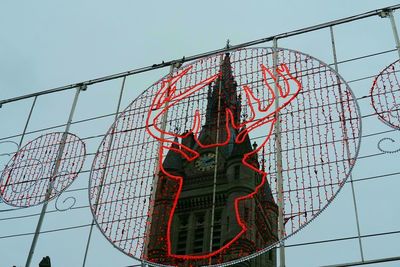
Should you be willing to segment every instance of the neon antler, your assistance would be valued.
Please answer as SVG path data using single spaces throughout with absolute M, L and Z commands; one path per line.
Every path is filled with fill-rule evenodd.
M 160 141 L 177 145 L 181 147 L 181 149 L 176 151 L 189 160 L 193 159 L 198 153 L 191 149 L 172 140 L 175 138 L 185 138 L 190 134 L 197 131 L 200 126 L 200 115 L 198 110 L 196 110 L 192 128 L 183 134 L 179 134 L 166 131 L 157 126 L 161 117 L 166 115 L 169 109 L 175 105 L 180 101 L 192 95 L 206 86 L 215 80 L 220 74 L 216 74 L 190 87 L 182 92 L 177 93 L 176 87 L 176 83 L 193 68 L 190 65 L 189 67 L 180 72 L 175 76 L 173 76 L 168 79 L 161 82 L 161 87 L 158 91 L 151 105 L 146 122 L 146 129 L 151 136 Z
M 256 153 L 267 143 L 271 136 L 273 127 L 277 119 L 276 114 L 280 110 L 289 104 L 297 95 L 301 89 L 301 83 L 289 73 L 288 65 L 282 64 L 276 68 L 276 75 L 263 65 L 261 65 L 264 83 L 272 97 L 267 106 L 263 108 L 260 99 L 254 95 L 249 86 L 243 86 L 246 95 L 246 99 L 251 111 L 250 119 L 241 123 L 235 124 L 233 113 L 229 108 L 225 109 L 227 135 L 230 136 L 230 129 L 227 125 L 230 122 L 234 128 L 238 129 L 243 128 L 236 137 L 235 143 L 239 143 L 243 142 L 249 132 L 265 124 L 269 126 L 266 137 L 259 147 L 243 155 L 242 163 L 256 172 L 260 174 L 261 180 L 251 193 L 236 198 L 234 205 L 236 220 L 242 230 L 234 237 L 221 247 L 216 250 L 197 255 L 177 254 L 172 253 L 170 233 L 171 231 L 172 220 L 183 186 L 183 177 L 170 173 L 163 168 L 163 153 L 164 149 L 173 151 L 184 157 L 190 162 L 200 155 L 198 152 L 184 145 L 179 143 L 178 138 L 185 138 L 190 134 L 194 134 L 194 139 L 198 146 L 202 148 L 216 147 L 226 145 L 229 139 L 222 143 L 206 144 L 201 144 L 196 135 L 199 131 L 201 125 L 200 118 L 200 114 L 198 110 L 194 111 L 193 125 L 189 131 L 182 134 L 168 132 L 157 126 L 161 117 L 166 116 L 168 110 L 179 102 L 200 90 L 218 78 L 220 74 L 216 74 L 177 94 L 176 84 L 180 79 L 190 71 L 192 67 L 187 68 L 166 80 L 162 81 L 161 87 L 158 91 L 153 101 L 147 118 L 146 125 L 147 130 L 151 136 L 162 142 L 166 142 L 171 144 L 171 146 L 161 145 L 159 153 L 159 159 L 160 169 L 163 174 L 177 182 L 177 190 L 175 194 L 168 219 L 166 231 L 167 235 L 166 239 L 167 255 L 174 258 L 189 260 L 198 260 L 210 258 L 224 251 L 240 238 L 248 229 L 245 221 L 240 217 L 239 208 L 239 202 L 253 197 L 266 182 L 266 173 L 254 166 L 249 158 Z M 277 105 L 277 97 L 274 90 L 268 82 L 269 78 L 273 80 L 280 98 L 284 100 Z M 261 118 L 256 118 L 254 103 L 257 103 L 258 112 L 262 114 Z
M 241 131 L 236 138 L 235 142 L 242 143 L 246 135 L 253 130 L 267 123 L 275 122 L 275 114 L 286 106 L 295 98 L 296 98 L 302 87 L 301 83 L 291 75 L 286 64 L 282 64 L 278 67 L 276 69 L 277 76 L 262 64 L 261 65 L 264 83 L 272 96 L 272 99 L 266 107 L 262 108 L 261 102 L 259 98 L 255 96 L 249 86 L 245 85 L 243 86 L 246 96 L 247 103 L 251 111 L 250 119 L 238 125 L 234 125 L 237 129 L 245 127 L 245 130 Z M 273 104 L 277 101 L 274 88 L 273 89 L 268 81 L 269 76 L 272 79 L 275 85 L 278 90 L 279 96 L 284 101 L 277 107 Z M 257 109 L 264 115 L 260 118 L 256 118 L 254 104 L 257 103 Z M 228 112 L 231 117 L 231 121 L 234 123 L 232 111 L 228 110 Z M 292 81 L 295 86 L 291 86 L 290 81 Z M 280 80 L 284 83 L 282 87 Z

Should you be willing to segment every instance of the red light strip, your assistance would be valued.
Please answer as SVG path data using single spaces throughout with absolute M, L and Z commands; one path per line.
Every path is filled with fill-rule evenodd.
M 188 260 L 194 260 L 207 259 L 216 255 L 227 249 L 247 231 L 247 227 L 240 217 L 239 210 L 239 202 L 253 197 L 265 183 L 267 173 L 255 167 L 247 160 L 259 152 L 269 140 L 276 121 L 275 114 L 289 104 L 292 100 L 296 98 L 302 87 L 301 83 L 295 78 L 290 73 L 287 65 L 283 64 L 276 68 L 276 72 L 283 82 L 286 90 L 284 91 L 277 78 L 268 68 L 261 64 L 264 82 L 269 91 L 273 95 L 273 100 L 263 109 L 260 99 L 256 97 L 247 85 L 243 86 L 252 115 L 249 120 L 239 124 L 235 124 L 232 111 L 227 107 L 225 111 L 225 125 L 227 136 L 225 140 L 221 143 L 210 144 L 206 145 L 201 143 L 197 136 L 200 129 L 200 113 L 196 109 L 193 126 L 191 130 L 182 135 L 165 131 L 157 127 L 157 123 L 160 118 L 169 108 L 198 91 L 217 79 L 221 73 L 212 76 L 191 87 L 186 91 L 176 95 L 176 83 L 186 74 L 191 70 L 191 66 L 185 69 L 176 75 L 162 82 L 162 86 L 156 94 L 146 120 L 146 130 L 152 137 L 162 142 L 171 143 L 171 147 L 161 146 L 159 152 L 159 161 L 160 171 L 165 175 L 172 179 L 178 181 L 179 185 L 168 219 L 167 232 L 167 252 L 169 257 Z M 163 136 L 164 135 L 171 136 L 177 138 L 185 138 L 190 134 L 194 134 L 194 141 L 202 148 L 207 148 L 227 145 L 231 135 L 229 127 L 229 122 L 236 130 L 247 127 L 239 133 L 235 140 L 235 143 L 242 143 L 247 135 L 253 130 L 266 124 L 270 123 L 268 134 L 260 146 L 252 151 L 244 155 L 242 159 L 243 164 L 254 171 L 260 174 L 262 178 L 260 183 L 251 194 L 241 197 L 235 198 L 235 216 L 238 223 L 242 229 L 238 234 L 222 247 L 215 251 L 200 255 L 180 255 L 172 253 L 170 232 L 174 213 L 182 190 L 183 182 L 183 177 L 174 175 L 166 171 L 163 167 L 163 160 L 164 150 L 171 150 L 183 156 L 187 161 L 192 161 L 199 157 L 199 153 L 177 142 L 162 138 L 153 132 L 152 127 Z M 280 97 L 286 99 L 277 110 L 269 111 L 276 99 L 274 92 L 268 82 L 267 74 L 272 78 L 279 92 Z M 256 120 L 252 100 L 257 103 L 259 112 L 266 114 L 263 118 Z M 289 79 L 295 82 L 297 88 L 292 92 L 289 83 Z M 152 119 L 153 111 L 160 109 L 163 105 L 167 105 Z M 180 147 L 181 149 L 174 148 L 172 145 Z
M 238 202 L 241 220 L 248 228 L 244 235 L 227 250 L 211 258 L 211 264 L 226 263 L 235 261 L 256 251 L 266 251 L 277 242 L 276 229 L 268 227 L 261 217 L 274 218 L 277 187 L 276 182 L 276 159 L 274 135 L 266 137 L 274 122 L 274 83 L 278 82 L 276 96 L 281 98 L 279 117 L 281 127 L 283 166 L 285 232 L 288 237 L 307 225 L 331 202 L 346 180 L 357 157 L 360 137 L 360 113 L 351 90 L 332 68 L 317 59 L 297 51 L 282 49 L 278 51 L 278 70 L 272 69 L 274 51 L 270 48 L 255 48 L 230 51 L 230 64 L 236 85 L 237 99 L 230 99 L 221 107 L 220 142 L 211 146 L 223 145 L 228 134 L 232 137 L 228 144 L 248 141 L 246 135 L 251 131 L 251 141 L 255 141 L 265 149 L 244 159 L 248 163 L 263 166 L 266 173 L 264 187 L 253 197 L 263 201 L 254 206 L 254 200 L 243 200 Z M 198 135 L 202 126 L 201 122 L 210 111 L 208 103 L 211 97 L 204 85 L 209 77 L 217 77 L 213 83 L 216 89 L 221 64 L 220 55 L 200 59 L 152 85 L 131 102 L 110 128 L 96 154 L 90 177 L 90 203 L 97 225 L 106 238 L 124 253 L 137 259 L 150 259 L 155 263 L 174 266 L 199 265 L 209 265 L 208 259 L 190 261 L 167 255 L 167 226 L 173 203 L 180 183 L 160 171 L 160 185 L 156 200 L 167 201 L 154 203 L 151 197 L 155 189 L 153 181 L 155 166 L 159 164 L 160 149 L 165 164 L 166 152 L 174 153 L 186 163 L 199 157 L 193 150 L 211 144 Z M 152 123 L 156 116 L 164 112 L 166 106 L 168 111 L 165 127 L 167 133 L 163 135 L 156 129 L 162 125 Z M 242 229 L 235 215 L 235 198 L 230 200 L 231 225 L 235 225 L 235 235 Z M 193 256 L 190 248 L 181 246 L 176 252 L 174 235 L 171 240 L 173 253 L 183 256 Z M 301 92 L 290 102 L 294 90 L 297 86 L 296 80 L 302 83 Z M 187 237 L 198 228 L 186 228 L 178 231 Z M 216 240 L 214 251 L 226 243 L 220 235 Z M 172 229 L 176 218 L 179 222 L 178 209 L 183 199 L 179 199 L 174 216 Z M 224 216 L 218 223 L 222 229 L 229 226 Z M 241 245 L 242 238 L 251 243 L 252 250 Z M 241 104 L 240 111 L 233 109 L 231 100 Z M 260 175 L 249 193 L 253 192 L 262 179 Z M 246 209 L 255 211 L 254 216 L 247 217 Z M 155 213 L 149 214 L 152 205 L 156 205 Z M 110 149 L 108 144 L 111 135 L 114 140 Z M 252 172 L 243 162 L 239 161 L 243 168 Z M 211 123 L 215 126 L 215 115 L 211 115 Z M 182 180 L 182 195 L 187 184 Z M 191 219 L 197 218 L 193 212 L 188 212 Z M 345 148 L 347 143 L 350 149 L 350 156 Z M 287 68 L 295 79 L 286 74 Z M 99 205 L 92 204 L 99 197 Z M 391 115 L 397 115 L 393 107 Z M 223 91 L 223 95 L 229 95 L 228 91 Z M 160 140 L 165 146 L 160 148 Z M 270 73 L 276 76 L 275 82 Z M 389 92 L 396 94 L 399 90 Z M 164 117 L 159 115 L 157 121 Z M 151 138 L 148 131 L 154 134 Z

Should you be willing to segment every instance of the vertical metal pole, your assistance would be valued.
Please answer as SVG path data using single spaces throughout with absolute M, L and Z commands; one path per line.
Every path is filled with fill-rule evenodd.
M 166 112 L 164 112 L 162 116 L 161 127 L 160 129 L 162 130 L 161 132 L 160 139 L 163 140 L 164 140 L 165 133 L 167 125 L 168 113 L 169 113 L 167 108 Z M 160 169 L 160 161 L 159 154 L 157 154 L 156 170 L 156 174 L 155 187 L 153 188 L 156 188 L 158 181 L 158 176 Z M 175 67 L 175 66 L 173 63 L 170 67 L 170 77 L 172 78 Z M 167 90 L 167 95 L 169 95 L 171 84 L 169 83 Z M 159 150 L 163 145 L 163 141 L 160 141 L 159 146 Z M 168 101 L 164 104 L 164 108 L 168 106 L 169 105 L 169 101 Z M 154 189 L 153 196 L 154 198 L 155 196 L 155 191 Z
M 153 191 L 150 199 L 148 222 L 146 225 L 145 235 L 145 241 L 144 250 L 143 254 L 146 259 L 147 257 L 147 250 L 149 238 L 146 238 L 149 234 L 152 223 L 152 218 L 154 206 L 155 201 L 158 182 L 160 169 L 161 159 L 159 153 L 157 153 L 155 161 L 156 163 L 154 176 Z M 161 128 L 160 126 L 161 131 L 160 140 L 164 140 L 167 125 L 168 113 L 168 108 L 164 114 L 163 112 L 161 123 Z M 170 78 L 172 78 L 174 70 L 179 65 L 173 64 L 170 67 L 170 73 L 169 71 Z M 163 145 L 164 141 L 159 141 L 159 143 L 157 151 L 159 151 Z M 171 85 L 169 81 L 167 91 L 167 95 L 169 95 Z M 164 105 L 163 109 L 169 105 L 169 100 Z
M 76 91 L 66 126 L 61 142 L 56 159 L 55 166 L 50 179 L 49 186 L 46 193 L 45 199 L 36 228 L 35 232 L 25 266 L 25 267 L 29 267 L 34 253 L 44 218 L 47 208 L 48 203 L 47 202 L 51 195 L 52 190 L 54 181 L 51 180 L 57 175 L 65 145 L 66 140 L 70 127 L 75 110 L 76 106 L 79 96 L 80 90 L 81 92 L 82 87 L 78 87 Z
M 21 138 L 18 146 L 18 150 L 19 150 L 23 142 L 26 132 L 28 126 L 30 121 L 31 117 L 32 114 L 37 100 L 37 96 L 35 96 L 30 110 L 29 113 L 26 123 L 24 127 L 23 132 L 21 136 Z
M 90 227 L 88 239 L 86 244 L 84 257 L 83 261 L 82 266 L 85 267 L 87 258 L 88 252 L 90 245 L 93 229 L 93 228 L 95 224 L 94 218 L 92 218 L 92 221 Z M 116 111 L 114 118 L 114 122 L 117 120 L 119 113 L 122 97 L 125 85 L 126 77 L 125 75 L 123 78 L 117 106 Z M 107 152 L 108 151 L 106 158 L 106 162 L 105 166 L 107 166 L 108 158 L 109 160 L 109 155 L 111 152 L 111 148 L 113 140 L 113 134 L 111 138 Z M 103 188 L 100 188 L 98 196 L 96 200 L 95 204 L 96 212 L 97 210 L 97 206 L 100 198 L 101 190 Z M 101 182 L 104 178 L 105 172 L 107 170 L 104 170 L 103 177 L 102 175 Z
M 217 184 L 218 164 L 219 146 L 216 146 L 215 151 L 215 163 L 213 179 L 213 187 L 212 202 L 210 230 L 210 234 L 209 251 L 212 252 L 213 240 L 214 221 L 215 213 L 216 191 Z M 221 99 L 222 77 L 222 73 L 221 74 L 219 83 L 218 94 L 218 98 L 217 117 L 217 121 L 216 130 L 217 128 L 216 137 L 216 144 L 220 143 L 219 142 L 220 121 L 221 105 Z M 222 68 L 223 60 L 223 55 L 221 55 L 220 58 L 220 66 L 221 72 L 223 71 Z M 212 265 L 211 258 L 209 260 L 209 264 Z
M 354 209 L 355 214 L 358 239 L 360 254 L 362 262 L 364 262 L 363 246 L 362 245 L 360 226 L 358 212 L 357 204 L 354 186 L 352 174 L 350 174 L 349 177 L 351 186 Z M 334 27 L 330 26 L 330 32 L 332 48 L 333 56 L 334 60 L 334 64 L 336 72 L 339 72 L 338 67 L 337 55 L 336 50 L 334 35 L 333 28 Z M 348 140 L 347 131 L 344 129 L 346 128 L 344 119 L 343 118 L 344 130 L 344 136 L 345 140 Z M 350 161 L 350 150 L 348 144 L 348 142 L 344 142 L 346 143 L 347 155 Z M 344 113 L 344 109 L 342 101 L 341 103 L 341 108 L 343 115 Z M 339 87 L 340 85 L 340 81 L 338 81 Z M 340 95 L 342 95 L 341 90 L 340 91 Z
M 284 216 L 284 200 L 283 187 L 282 164 L 282 157 L 281 134 L 281 130 L 279 114 L 279 99 L 280 95 L 278 89 L 277 83 L 279 82 L 278 77 L 274 86 L 275 100 L 275 109 L 276 111 L 275 116 L 276 120 L 274 129 L 275 135 L 276 164 L 277 176 L 277 186 L 278 218 L 278 238 L 280 241 L 279 251 L 280 267 L 285 267 L 285 250 L 284 243 L 283 239 L 285 235 Z M 278 53 L 277 48 L 277 40 L 275 37 L 273 40 L 273 73 L 276 78 L 277 76 Z
M 393 10 L 390 10 L 389 12 L 389 16 L 391 23 L 393 33 L 396 44 L 396 46 L 399 57 L 400 59 L 400 41 L 399 36 L 396 25 L 395 20 L 393 14 Z
M 17 143 L 13 141 L 8 141 L 0 142 L 0 143 L 9 142 L 10 142 L 16 145 L 17 147 L 17 151 L 15 152 L 19 152 L 18 151 L 22 145 L 26 132 L 28 126 L 36 103 L 37 97 L 38 96 L 35 96 L 29 112 L 24 128 L 22 133 L 21 136 L 19 143 Z M 12 153 L 8 153 L 4 154 L 0 154 L 0 156 L 7 155 L 11 156 Z M 9 211 L 7 210 L 0 210 L 0 212 Z M 2 203 L 3 202 L 1 198 L 0 199 L 0 203 Z

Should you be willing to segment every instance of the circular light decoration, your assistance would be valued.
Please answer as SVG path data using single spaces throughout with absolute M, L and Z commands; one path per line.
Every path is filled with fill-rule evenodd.
M 98 227 L 113 245 L 128 255 L 156 266 L 200 266 L 219 265 L 226 266 L 259 256 L 263 262 L 273 261 L 275 256 L 273 248 L 279 241 L 278 233 L 277 160 L 277 149 L 281 151 L 285 232 L 282 239 L 294 234 L 320 214 L 333 199 L 344 184 L 355 162 L 359 148 L 361 124 L 358 106 L 354 96 L 345 81 L 328 65 L 308 55 L 296 51 L 280 48 L 274 53 L 270 47 L 237 50 L 201 59 L 183 66 L 155 83 L 135 99 L 120 115 L 103 139 L 93 163 L 89 185 L 89 197 L 91 209 Z
M 372 86 L 370 95 L 371 99 L 372 105 L 380 119 L 386 124 L 391 127 L 395 129 L 400 129 L 400 82 L 399 84 L 400 77 L 399 73 L 400 67 L 400 60 L 398 60 L 393 63 L 384 69 L 375 79 Z
M 43 135 L 31 141 L 18 151 L 12 158 L 3 171 L 0 180 L 0 194 L 5 203 L 13 206 L 24 207 L 28 207 L 41 204 L 58 196 L 72 183 L 80 171 L 82 167 L 86 154 L 85 145 L 77 136 L 67 133 L 56 132 Z M 57 163 L 58 157 L 60 158 L 58 165 Z

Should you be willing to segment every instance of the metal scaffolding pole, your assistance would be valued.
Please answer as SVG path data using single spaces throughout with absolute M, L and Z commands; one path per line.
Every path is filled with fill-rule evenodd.
M 213 178 L 213 183 L 212 204 L 211 214 L 210 231 L 210 237 L 209 248 L 210 254 L 212 251 L 213 241 L 213 237 L 215 214 L 216 191 L 217 183 L 218 167 L 219 147 L 218 144 L 215 149 L 215 162 Z M 221 55 L 220 58 L 220 64 L 221 74 L 218 89 L 218 97 L 217 118 L 217 125 L 216 130 L 217 128 L 216 137 L 216 144 L 220 143 L 219 142 L 219 137 L 221 113 L 221 101 L 222 79 L 222 73 L 223 55 Z M 209 264 L 212 265 L 211 258 L 209 260 Z
M 279 99 L 280 95 L 278 89 L 278 84 L 279 80 L 277 78 L 274 87 L 275 101 L 275 119 L 276 119 L 274 131 L 275 133 L 275 141 L 276 163 L 277 187 L 278 221 L 278 238 L 280 242 L 279 251 L 280 267 L 285 267 L 285 249 L 283 240 L 285 236 L 284 215 L 284 200 L 283 187 L 282 164 L 282 155 L 281 136 L 281 132 L 279 114 Z M 275 77 L 277 77 L 278 54 L 277 39 L 273 39 L 273 73 Z
M 384 258 L 378 259 L 355 262 L 344 263 L 340 264 L 329 265 L 321 266 L 322 267 L 344 267 L 355 266 L 366 265 L 382 263 L 397 261 L 400 261 L 400 257 L 387 257 L 389 258 Z
M 394 37 L 396 45 L 396 48 L 400 59 L 400 42 L 399 35 L 397 29 L 395 20 L 393 14 L 393 10 L 389 10 L 387 11 L 382 11 L 381 17 L 385 17 L 389 16 L 391 24 Z
M 28 255 L 26 262 L 25 267 L 29 267 L 31 263 L 38 239 L 47 208 L 48 202 L 47 202 L 51 195 L 53 188 L 53 183 L 52 179 L 57 175 L 60 165 L 61 160 L 65 146 L 66 139 L 71 125 L 75 110 L 77 102 L 79 97 L 80 91 L 85 89 L 85 87 L 77 87 L 76 91 L 66 126 L 60 145 L 56 159 L 54 169 L 51 176 L 48 188 L 46 194 L 45 199 L 36 228 L 35 232 Z
M 359 219 L 357 204 L 354 185 L 353 180 L 352 174 L 349 175 L 352 193 L 352 197 L 354 209 L 356 222 L 357 231 L 359 247 L 360 251 L 361 260 L 364 261 L 364 256 L 362 242 L 361 237 L 361 233 Z M 336 46 L 334 36 L 333 28 L 331 25 L 330 29 L 330 33 L 334 62 L 334 66 L 337 73 L 339 72 L 338 67 L 338 63 L 336 50 Z M 345 130 L 346 128 L 345 122 L 343 119 L 344 129 L 344 136 L 345 140 L 348 140 L 347 131 Z M 350 162 L 350 151 L 348 146 L 348 142 L 346 142 L 347 155 L 348 155 Z M 341 101 L 341 104 L 342 114 L 344 111 L 343 103 Z M 340 87 L 340 80 L 338 83 Z M 340 91 L 340 95 L 342 95 L 341 90 Z
M 93 217 L 90 227 L 88 239 L 86 244 L 84 257 L 83 261 L 82 266 L 85 267 L 87 259 L 88 252 L 91 240 L 93 229 L 95 222 L 94 218 Z M 114 118 L 114 123 L 117 119 L 119 114 L 120 108 L 121 103 L 126 81 L 126 76 L 123 78 L 117 105 L 116 112 Z M 111 135 L 111 138 L 107 152 L 108 151 L 105 162 L 105 166 L 107 166 L 109 155 L 111 152 L 111 148 L 113 141 L 113 135 Z M 101 185 L 100 188 L 94 207 L 95 206 L 96 211 L 97 211 L 97 207 L 102 189 Z M 106 170 L 105 169 L 101 178 L 101 181 L 103 181 Z
M 18 145 L 18 150 L 19 150 L 23 142 L 27 129 L 28 126 L 34 109 L 37 99 L 37 96 L 35 96 L 33 100 L 32 105 L 30 109 L 28 117 L 26 122 L 21 136 L 20 141 Z

